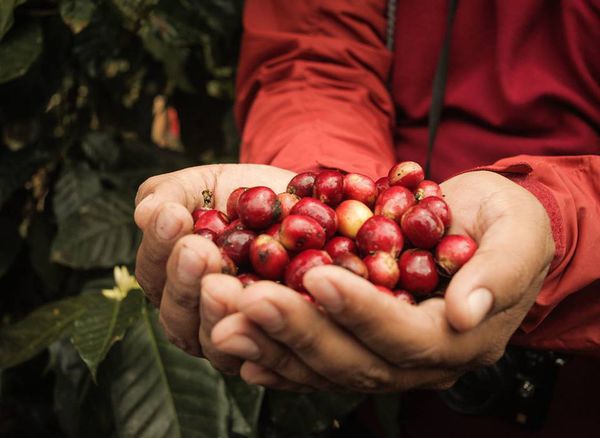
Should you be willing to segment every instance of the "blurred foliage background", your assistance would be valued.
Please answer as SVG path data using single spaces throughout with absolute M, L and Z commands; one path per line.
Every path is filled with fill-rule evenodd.
M 149 176 L 197 164 L 236 160 L 238 140 L 232 116 L 235 69 L 241 26 L 242 0 L 0 0 L 0 437 L 95 437 L 128 436 L 134 437 L 325 436 L 363 399 L 357 395 L 265 393 L 262 388 L 248 386 L 235 378 L 221 376 L 203 360 L 190 357 L 168 344 L 162 336 L 154 310 L 147 303 L 126 270 L 114 266 L 133 267 L 140 235 L 133 222 L 133 198 L 139 184 Z M 394 411 L 394 397 L 376 399 L 375 408 L 384 418 Z

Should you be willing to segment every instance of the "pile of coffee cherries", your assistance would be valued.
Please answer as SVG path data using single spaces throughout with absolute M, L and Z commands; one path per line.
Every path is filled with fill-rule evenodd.
M 289 182 L 286 192 L 277 194 L 268 187 L 237 188 L 228 197 L 226 213 L 206 207 L 193 211 L 194 232 L 213 241 L 220 248 L 223 259 L 223 272 L 237 276 L 245 286 L 262 279 L 280 282 L 310 298 L 303 285 L 303 275 L 313 267 L 332 264 L 340 266 L 370 281 L 381 291 L 412 303 L 442 293 L 447 280 L 472 257 L 478 245 L 468 236 L 446 234 L 453 218 L 438 183 L 424 179 L 423 169 L 417 162 L 405 161 L 393 166 L 387 176 L 374 181 L 365 175 L 328 170 L 299 173 Z

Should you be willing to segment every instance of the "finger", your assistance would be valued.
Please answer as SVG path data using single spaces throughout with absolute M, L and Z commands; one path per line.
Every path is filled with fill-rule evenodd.
M 243 287 L 240 281 L 236 278 L 232 276 L 221 274 L 209 274 L 202 279 L 201 284 L 200 315 L 200 330 L 198 338 L 204 355 L 211 363 L 214 367 L 229 374 L 238 374 L 242 363 L 240 359 L 224 352 L 216 348 L 213 344 L 211 338 L 211 332 L 215 324 L 228 315 L 237 311 L 235 305 L 237 298 L 243 291 Z
M 211 334 L 211 339 L 215 347 L 222 352 L 248 360 L 267 368 L 289 381 L 314 388 L 326 389 L 333 385 L 313 371 L 300 360 L 288 349 L 268 337 L 241 313 L 236 313 L 223 318 L 215 327 Z
M 436 346 L 445 342 L 445 332 L 441 330 L 435 314 L 424 312 L 420 306 L 414 306 L 378 291 L 370 282 L 339 267 L 333 266 L 317 267 L 307 272 L 304 277 L 304 284 L 314 298 L 327 312 L 330 317 L 356 336 L 362 343 L 381 356 L 396 364 L 404 366 L 422 365 L 424 360 L 429 361 L 429 357 L 425 357 L 423 352 L 431 352 Z M 442 324 L 445 319 L 442 314 Z
M 492 327 L 465 333 L 458 333 L 452 329 L 447 320 L 445 303 L 443 299 L 429 299 L 415 306 L 378 291 L 366 280 L 338 267 L 327 266 L 314 268 L 305 274 L 304 284 L 318 303 L 322 305 L 330 317 L 350 332 L 373 352 L 390 362 L 404 369 L 419 367 L 423 369 L 436 368 L 460 369 L 478 360 L 489 362 L 497 358 L 496 353 L 501 351 L 502 347 L 490 342 L 488 328 L 498 333 L 506 321 L 492 321 Z
M 291 382 L 274 372 L 260 365 L 247 360 L 241 367 L 240 374 L 243 380 L 250 384 L 264 386 L 272 389 L 305 393 L 314 392 L 313 388 L 306 387 L 293 382 Z
M 208 240 L 196 235 L 188 235 L 180 239 L 175 245 L 167 263 L 167 277 L 160 305 L 160 320 L 170 341 L 188 353 L 199 356 L 201 352 L 198 336 L 200 320 L 199 306 L 200 294 L 200 282 L 203 275 L 220 271 L 221 257 L 218 248 Z
M 504 214 L 485 228 L 479 242 L 479 247 L 472 259 L 459 270 L 452 279 L 446 291 L 447 317 L 452 327 L 460 331 L 467 331 L 477 326 L 488 317 L 518 304 L 529 307 L 535 299 L 535 294 L 546 275 L 550 262 L 548 247 L 549 225 L 543 223 L 544 217 L 531 215 L 527 210 L 522 210 L 513 214 Z M 535 216 L 542 218 L 534 221 Z
M 434 369 L 398 369 L 371 352 L 330 320 L 312 304 L 310 304 L 294 291 L 278 284 L 269 282 L 257 282 L 247 287 L 238 301 L 238 310 L 258 325 L 272 338 L 282 343 L 294 352 L 299 358 L 316 372 L 340 387 L 350 390 L 365 392 L 384 392 L 404 390 L 421 386 L 429 382 L 439 380 L 441 371 Z
M 193 225 L 191 216 L 185 208 L 177 203 L 169 202 L 158 207 L 151 218 L 151 225 L 146 228 L 142 241 L 138 250 L 136 261 L 136 277 L 145 293 L 153 304 L 159 305 L 166 278 L 165 268 L 168 258 L 175 243 L 180 238 L 187 234 L 191 233 Z

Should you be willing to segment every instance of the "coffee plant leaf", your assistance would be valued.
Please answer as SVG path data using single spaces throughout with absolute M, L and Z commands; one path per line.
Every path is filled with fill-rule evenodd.
M 91 0 L 59 0 L 59 10 L 63 20 L 75 35 L 77 34 L 87 27 L 91 20 L 96 9 L 96 2 Z
M 107 298 L 101 293 L 90 294 L 90 310 L 75 321 L 71 341 L 90 371 L 95 381 L 98 366 L 104 359 L 112 346 L 123 338 L 128 328 L 137 321 L 141 314 L 141 310 L 144 303 L 143 294 L 138 290 L 130 291 L 122 300 Z
M 0 3 L 0 42 L 5 34 L 9 31 L 12 26 L 14 21 L 14 17 L 13 13 L 15 8 L 19 5 L 25 2 L 25 0 L 2 0 Z
M 271 423 L 279 433 L 291 438 L 307 437 L 315 433 L 323 431 L 334 426 L 335 422 L 343 421 L 343 417 L 355 408 L 365 398 L 361 394 L 338 394 L 323 392 L 308 394 L 299 394 L 277 391 L 271 391 L 267 397 Z
M 111 384 L 111 396 L 118 437 L 142 437 L 205 438 L 225 437 L 229 436 L 227 429 L 229 410 L 225 385 L 220 373 L 213 369 L 206 360 L 194 357 L 178 349 L 166 339 L 159 325 L 156 311 L 148 305 L 142 310 L 142 316 L 128 332 L 124 339 L 110 356 Z
M 43 45 L 43 41 L 42 28 L 38 21 L 30 20 L 12 28 L 10 32 L 5 35 L 0 44 L 0 84 L 7 82 L 25 75 L 34 62 L 38 59 L 42 51 Z
M 81 295 L 47 304 L 38 308 L 22 320 L 0 328 L 0 368 L 8 368 L 27 361 L 45 349 L 54 342 L 67 336 L 72 332 L 75 321 L 88 310 L 89 295 Z
M 53 207 L 58 223 L 66 221 L 69 216 L 76 214 L 85 204 L 100 194 L 102 190 L 100 178 L 96 172 L 94 172 L 86 162 L 79 162 L 64 167 L 54 187 Z
M 134 261 L 137 248 L 140 238 L 140 233 L 133 221 L 133 199 L 124 195 L 110 191 L 105 191 L 84 204 L 75 213 L 58 223 L 58 233 L 52 245 L 51 257 L 53 261 L 69 267 L 82 269 L 99 268 L 107 268 L 119 263 L 129 263 Z

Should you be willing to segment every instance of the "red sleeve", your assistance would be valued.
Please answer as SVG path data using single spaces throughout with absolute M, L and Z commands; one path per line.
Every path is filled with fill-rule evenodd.
M 501 160 L 485 169 L 503 173 L 535 195 L 545 207 L 550 217 L 556 248 L 556 254 L 549 273 L 534 305 L 513 338 L 514 343 L 539 348 L 594 354 L 600 354 L 600 156 L 582 156 L 545 157 L 519 156 Z
M 278 0 L 247 0 L 245 5 L 244 28 L 237 84 L 236 118 L 242 133 L 241 162 L 265 163 L 296 171 L 308 170 L 321 166 L 363 173 L 373 177 L 385 175 L 394 162 L 392 137 L 393 103 L 386 87 L 392 56 L 384 45 L 386 0 L 365 0 L 354 2 L 327 0 L 284 1 Z

